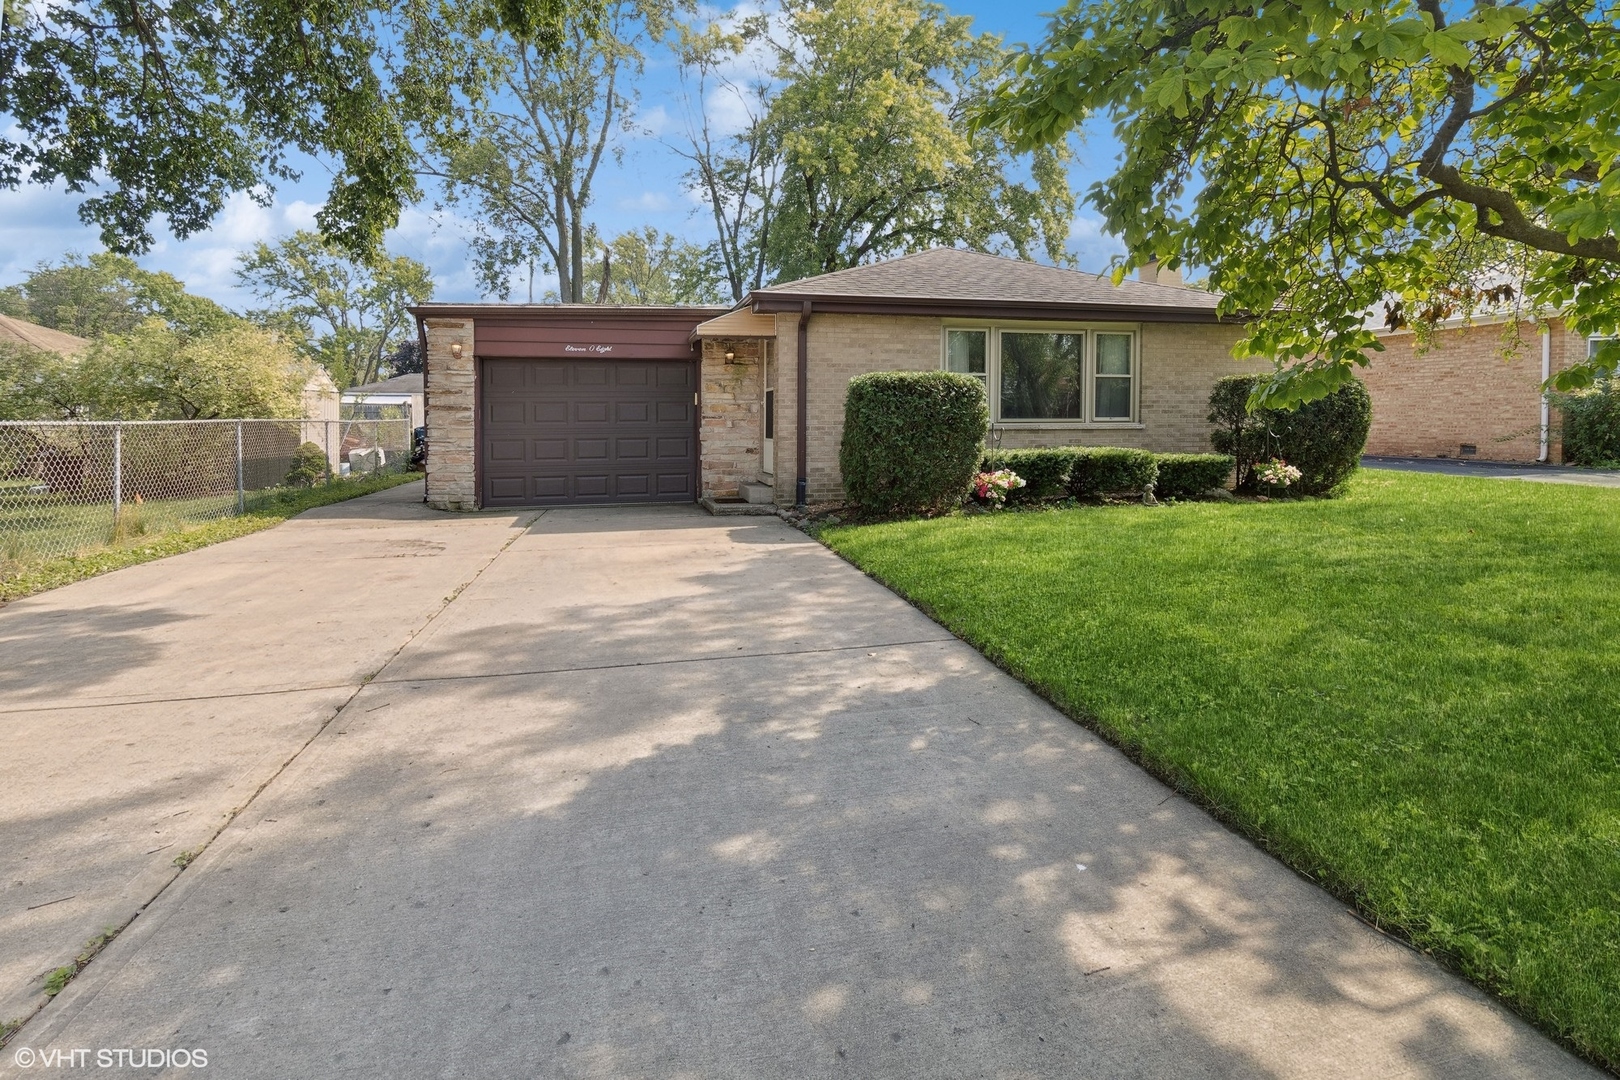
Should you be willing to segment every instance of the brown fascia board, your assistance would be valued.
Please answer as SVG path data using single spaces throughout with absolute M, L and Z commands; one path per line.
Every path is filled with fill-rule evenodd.
M 910 298 L 848 296 L 756 291 L 751 298 L 755 313 L 801 313 L 806 300 L 811 303 L 813 313 L 903 315 L 951 317 L 1011 318 L 1056 321 L 1080 319 L 1137 322 L 1203 323 L 1239 323 L 1248 321 L 1248 316 L 1220 316 L 1213 309 L 1124 305 L 1056 304 L 1044 301 L 985 300 L 976 299 L 950 300 Z
M 406 310 L 418 318 L 455 317 L 511 321 L 527 321 L 587 317 L 641 319 L 697 316 L 700 322 L 732 309 L 724 306 L 622 306 L 589 304 L 567 305 L 489 304 L 429 304 L 409 306 Z

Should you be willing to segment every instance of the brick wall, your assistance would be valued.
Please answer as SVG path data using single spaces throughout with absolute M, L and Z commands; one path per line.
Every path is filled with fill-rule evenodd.
M 427 319 L 426 324 L 427 346 L 426 362 L 428 393 L 425 422 L 429 447 L 426 478 L 427 503 L 443 510 L 474 510 L 477 506 L 475 463 L 476 372 L 473 351 L 473 322 L 469 319 Z M 461 358 L 452 357 L 451 345 L 462 345 Z
M 1487 460 L 1534 461 L 1539 455 L 1542 351 L 1540 327 L 1530 324 L 1491 323 L 1437 331 L 1426 350 L 1417 351 L 1415 335 L 1404 331 L 1383 336 L 1385 351 L 1370 355 L 1370 366 L 1361 373 L 1373 400 L 1373 419 L 1367 447 L 1368 454 L 1397 456 L 1460 457 L 1465 444 L 1475 448 L 1474 457 Z M 1555 373 L 1586 356 L 1585 339 L 1568 332 L 1560 319 L 1551 324 L 1551 370 Z M 1556 408 L 1551 417 L 1549 460 L 1560 460 Z
M 713 338 L 702 341 L 701 388 L 700 488 L 703 495 L 713 497 L 733 497 L 739 494 L 740 483 L 760 480 L 763 437 L 763 365 L 766 340 L 754 338 Z
M 1207 398 L 1215 380 L 1225 374 L 1268 368 L 1264 362 L 1241 365 L 1231 359 L 1230 348 L 1241 332 L 1237 326 L 1204 324 L 1147 324 L 1143 326 L 1139 424 L 998 429 L 1001 446 L 1106 445 L 1139 447 L 1162 452 L 1208 452 Z M 808 497 L 812 503 L 843 498 L 838 459 L 847 384 L 855 375 L 878 370 L 936 370 L 940 365 L 943 320 L 936 317 L 814 314 L 809 325 Z M 797 337 L 797 316 L 778 315 L 777 470 L 776 501 L 786 505 L 794 500 Z

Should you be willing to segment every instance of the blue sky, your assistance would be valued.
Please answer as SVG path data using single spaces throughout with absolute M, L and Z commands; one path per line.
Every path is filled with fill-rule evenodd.
M 252 296 L 237 286 L 233 274 L 237 254 L 259 240 L 269 240 L 312 224 L 326 188 L 327 175 L 320 162 L 309 162 L 302 182 L 281 186 L 271 207 L 261 209 L 244 196 L 237 196 L 209 231 L 180 242 L 158 229 L 159 243 L 139 262 L 148 269 L 169 271 L 186 282 L 193 291 L 239 309 L 253 305 Z M 707 216 L 680 188 L 681 161 L 655 136 L 642 135 L 625 140 L 622 164 L 605 159 L 598 175 L 594 218 L 605 236 L 647 224 L 703 244 L 712 238 Z M 41 260 L 56 261 L 69 251 L 89 253 L 100 249 L 97 234 L 76 218 L 80 197 L 60 190 L 26 186 L 0 195 L 0 285 L 12 284 Z M 424 261 L 434 272 L 437 300 L 472 301 L 482 298 L 468 262 L 464 222 L 434 212 L 432 190 L 422 204 L 407 209 L 388 241 L 391 250 Z M 675 70 L 667 54 L 651 54 L 641 89 L 639 127 L 675 137 L 669 118 L 682 115 Z M 976 0 L 951 5 L 952 12 L 973 16 L 976 30 L 998 33 L 1010 42 L 1039 42 L 1046 23 L 1041 7 L 1021 7 Z M 1071 181 L 1078 193 L 1111 170 L 1118 147 L 1105 127 L 1098 127 L 1079 141 Z M 1120 249 L 1111 237 L 1102 234 L 1096 216 L 1083 207 L 1071 229 L 1071 251 L 1085 269 L 1101 269 Z M 536 296 L 544 288 L 537 277 Z

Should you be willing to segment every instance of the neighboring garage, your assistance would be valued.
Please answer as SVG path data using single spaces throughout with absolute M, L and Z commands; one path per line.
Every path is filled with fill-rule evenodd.
M 430 453 L 438 466 L 471 471 L 479 507 L 500 507 L 695 502 L 698 496 L 700 387 L 693 329 L 723 308 L 629 308 L 597 305 L 475 306 L 427 305 L 416 310 L 425 332 L 453 327 L 461 332 L 445 349 L 473 379 L 470 387 L 431 369 L 427 385 Z M 443 418 L 464 413 L 474 417 L 473 433 L 444 430 Z M 457 400 L 472 409 L 444 408 Z M 476 447 L 470 461 L 461 447 Z

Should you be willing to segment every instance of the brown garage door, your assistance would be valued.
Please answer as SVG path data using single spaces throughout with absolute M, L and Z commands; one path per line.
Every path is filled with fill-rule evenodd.
M 483 360 L 480 447 L 484 506 L 508 506 L 669 502 L 693 502 L 696 496 L 695 365 L 682 361 Z

